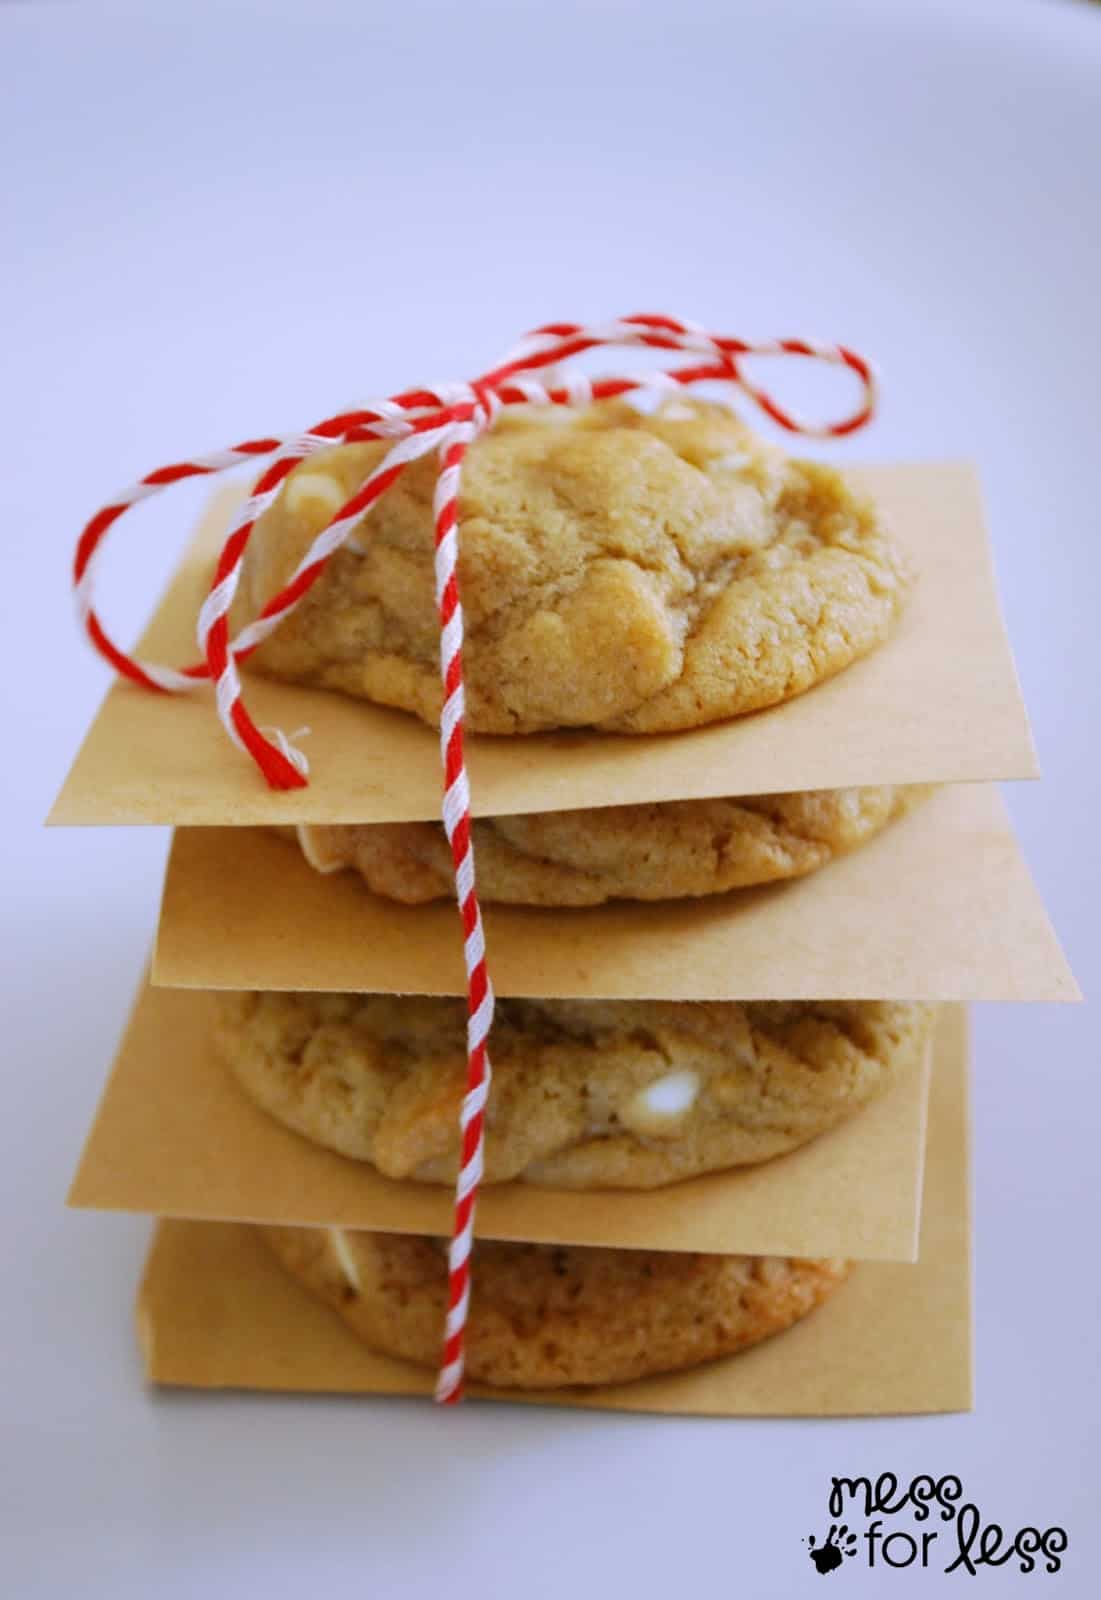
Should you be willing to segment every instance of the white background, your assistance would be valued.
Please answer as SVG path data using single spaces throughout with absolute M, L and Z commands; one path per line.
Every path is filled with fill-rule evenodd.
M 1097 980 L 1097 691 L 1101 9 L 1071 4 L 924 5 L 423 7 L 389 7 L 200 10 L 173 22 L 89 7 L 0 7 L 2 544 L 4 956 L 2 1530 L 4 1591 L 16 1596 L 631 1594 L 797 1595 L 819 1583 L 801 1540 L 824 1530 L 831 1473 L 955 1471 L 989 1519 L 1067 1526 L 1072 1541 L 1063 1575 L 985 1573 L 983 1592 L 1092 1593 L 1098 1423 L 1097 1068 L 1092 1010 L 1042 1007 L 980 1012 L 976 1069 L 978 1406 L 974 1416 L 830 1423 L 667 1421 L 484 1407 L 442 1416 L 422 1404 L 152 1396 L 143 1390 L 129 1319 L 146 1223 L 63 1212 L 62 1200 L 153 925 L 164 838 L 152 832 L 43 833 L 39 824 L 108 678 L 71 626 L 66 565 L 78 526 L 116 488 L 164 459 L 313 420 L 335 406 L 423 379 L 475 373 L 535 321 L 664 308 L 741 335 L 818 334 L 874 353 L 887 377 L 882 419 L 841 457 L 976 456 L 985 478 L 1004 601 L 1046 778 L 1009 796 L 1028 856 L 1087 992 Z M 126 522 L 106 572 L 105 613 L 129 639 L 180 544 L 197 500 L 184 490 Z M 887 1595 L 944 1582 L 934 1573 L 871 1574 L 846 1566 L 846 1592 Z

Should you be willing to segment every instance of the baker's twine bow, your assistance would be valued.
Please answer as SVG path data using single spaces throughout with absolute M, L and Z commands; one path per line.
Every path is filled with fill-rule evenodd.
M 846 347 L 791 339 L 751 342 L 709 334 L 694 324 L 659 315 L 637 315 L 602 324 L 551 323 L 532 331 L 497 367 L 470 383 L 449 383 L 411 390 L 332 416 L 297 435 L 251 439 L 229 449 L 168 465 L 151 472 L 103 507 L 84 528 L 77 546 L 73 573 L 78 613 L 92 644 L 122 676 L 151 691 L 180 692 L 212 680 L 219 716 L 232 742 L 250 754 L 272 789 L 289 790 L 308 785 L 308 760 L 281 731 L 259 729 L 245 706 L 237 667 L 295 609 L 379 499 L 411 462 L 435 450 L 439 468 L 434 498 L 436 594 L 440 628 L 440 670 L 443 688 L 440 734 L 444 782 L 442 820 L 450 845 L 464 939 L 468 1008 L 468 1074 L 461 1114 L 461 1153 L 449 1263 L 449 1288 L 444 1347 L 435 1397 L 446 1404 L 461 1399 L 475 1203 L 483 1169 L 484 1117 L 491 1076 L 487 1045 L 493 1010 L 471 843 L 470 794 L 464 756 L 463 616 L 458 585 L 458 501 L 463 461 L 471 442 L 489 428 L 502 408 L 519 405 L 579 407 L 627 395 L 664 397 L 706 380 L 733 384 L 781 428 L 810 437 L 840 438 L 861 428 L 873 414 L 877 392 L 871 364 Z M 106 633 L 93 606 L 94 576 L 102 542 L 109 529 L 133 505 L 184 479 L 215 474 L 265 455 L 272 458 L 232 521 L 196 628 L 201 661 L 178 670 L 139 660 L 122 651 Z M 281 590 L 231 640 L 228 620 L 251 533 L 296 464 L 319 450 L 368 441 L 390 441 L 390 449 L 316 538 Z M 744 358 L 777 355 L 805 357 L 850 369 L 862 383 L 859 408 L 840 421 L 817 426 L 790 413 L 747 377 L 741 365 Z M 548 388 L 531 375 L 596 348 L 639 347 L 685 353 L 698 359 L 678 369 L 629 378 L 568 374 Z

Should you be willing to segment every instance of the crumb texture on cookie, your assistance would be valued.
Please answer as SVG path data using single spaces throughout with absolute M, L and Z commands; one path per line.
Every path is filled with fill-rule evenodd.
M 732 1355 L 790 1327 L 824 1301 L 843 1282 L 850 1268 L 846 1262 L 478 1242 L 475 1247 L 473 1290 L 466 1339 L 466 1366 L 471 1379 L 498 1387 L 545 1388 L 619 1383 Z M 332 1230 L 268 1226 L 263 1234 L 287 1270 L 334 1308 L 365 1342 L 377 1351 L 433 1368 L 439 1361 L 447 1293 L 446 1256 L 442 1242 L 413 1236 L 341 1232 L 338 1249 Z
M 901 607 L 907 582 L 905 564 L 871 501 L 852 491 L 832 467 L 790 458 L 761 441 L 724 407 L 682 399 L 649 416 L 617 401 L 574 414 L 507 415 L 469 450 L 462 481 L 459 571 L 465 622 L 466 725 L 473 731 L 504 734 L 583 725 L 636 734 L 689 728 L 777 704 L 846 667 L 885 639 Z M 257 669 L 293 681 L 337 689 L 438 722 L 441 699 L 433 568 L 432 499 L 436 462 L 428 457 L 411 464 L 370 513 L 354 543 L 335 554 L 316 586 L 252 657 Z M 246 554 L 234 622 L 242 626 L 284 585 L 314 538 L 381 459 L 383 445 L 344 445 L 311 457 L 289 474 L 284 492 L 259 520 Z
M 929 1006 L 886 1002 L 614 1002 L 504 999 L 497 1003 L 493 1049 L 494 1083 L 487 1113 L 485 1182 L 520 1180 L 566 1189 L 649 1188 L 706 1172 L 768 1160 L 808 1141 L 864 1106 L 924 1049 L 933 1013 Z M 261 992 L 222 995 L 215 1039 L 220 1055 L 249 1097 L 284 1125 L 346 1156 L 370 1162 L 387 1177 L 451 1183 L 457 1169 L 459 1112 L 466 1081 L 465 1006 L 459 999 Z
M 650 900 L 702 896 L 806 875 L 865 842 L 914 805 L 928 790 L 913 784 L 644 804 L 475 819 L 472 829 L 481 901 L 544 906 L 591 906 L 615 899 Z M 302 825 L 296 834 L 309 863 L 322 873 L 352 868 L 375 894 L 410 905 L 450 897 L 454 894 L 451 852 L 441 823 L 414 822 L 370 825 Z

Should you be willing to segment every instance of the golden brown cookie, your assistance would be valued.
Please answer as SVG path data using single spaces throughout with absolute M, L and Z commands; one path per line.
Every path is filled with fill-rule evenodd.
M 788 700 L 850 664 L 886 638 L 904 601 L 905 566 L 875 508 L 827 465 L 791 459 L 760 441 L 724 407 L 679 399 L 652 416 L 619 402 L 578 412 L 504 417 L 468 453 L 460 501 L 467 725 L 472 730 L 502 734 L 580 725 L 636 733 L 692 728 Z M 426 457 L 407 468 L 294 613 L 259 647 L 252 664 L 273 676 L 348 692 L 437 722 L 441 700 L 433 568 L 432 495 L 436 462 Z M 285 583 L 312 541 L 380 460 L 382 445 L 346 445 L 312 456 L 291 473 L 278 500 L 259 521 L 246 554 L 234 625 L 244 624 Z
M 567 1247 L 480 1241 L 475 1245 L 473 1285 L 466 1344 L 466 1367 L 471 1379 L 498 1387 L 529 1388 L 613 1384 L 692 1366 L 736 1353 L 788 1328 L 821 1304 L 846 1278 L 850 1266 L 844 1261 Z M 439 1362 L 447 1294 L 446 1254 L 442 1242 L 413 1236 L 267 1226 L 262 1231 L 286 1270 L 325 1300 L 372 1349 L 432 1368 Z
M 492 1042 L 493 1084 L 486 1124 L 486 1182 L 515 1179 L 569 1189 L 649 1188 L 714 1170 L 765 1161 L 806 1142 L 864 1106 L 924 1049 L 933 1013 L 929 1006 L 882 1002 L 615 1002 L 505 999 L 498 1001 Z M 320 1144 L 372 1164 L 388 1177 L 440 1183 L 452 1181 L 457 1168 L 459 1108 L 466 1082 L 465 1004 L 453 999 L 279 992 L 222 995 L 216 1036 L 219 1053 L 247 1094 L 280 1122 Z
M 590 906 L 614 899 L 652 900 L 705 895 L 806 875 L 871 838 L 929 791 L 920 786 L 885 786 L 545 812 L 475 820 L 472 828 L 480 898 L 485 902 L 548 906 Z M 353 868 L 374 893 L 411 905 L 454 895 L 450 847 L 440 823 L 411 822 L 375 825 L 300 825 L 296 835 L 306 859 L 321 873 Z

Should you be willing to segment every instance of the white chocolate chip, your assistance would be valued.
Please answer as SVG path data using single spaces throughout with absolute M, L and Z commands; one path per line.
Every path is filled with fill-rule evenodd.
M 358 1269 L 344 1230 L 330 1227 L 327 1231 L 329 1243 L 349 1286 L 358 1294 L 361 1287 Z
M 620 1122 L 634 1133 L 643 1136 L 674 1136 L 679 1130 L 679 1125 L 695 1103 L 701 1083 L 696 1072 L 689 1070 L 678 1070 L 658 1079 L 637 1092 L 620 1112 Z
M 319 472 L 306 472 L 291 476 L 286 486 L 285 495 L 287 509 L 293 514 L 300 513 L 315 506 L 326 522 L 335 514 L 349 497 L 335 478 Z
M 316 871 L 322 874 L 330 874 L 340 871 L 346 864 L 343 858 L 339 856 L 326 857 L 318 848 L 318 830 L 315 825 L 297 824 L 296 828 L 299 845 L 308 864 Z

